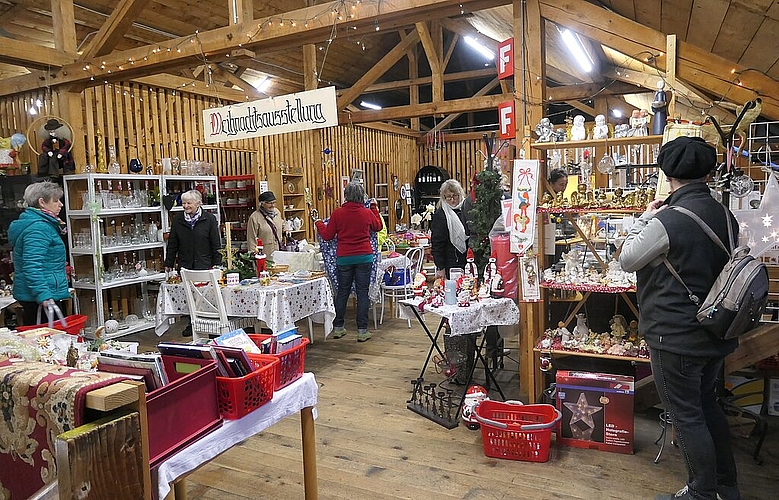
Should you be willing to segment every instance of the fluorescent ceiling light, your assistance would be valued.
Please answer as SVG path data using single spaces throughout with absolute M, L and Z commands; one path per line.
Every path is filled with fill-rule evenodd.
M 561 35 L 567 46 L 570 52 L 574 57 L 584 72 L 590 72 L 593 68 L 593 63 L 583 46 L 578 36 L 567 29 L 561 31 Z
M 360 101 L 360 105 L 366 108 L 376 110 L 381 110 L 382 108 L 383 107 L 376 104 L 364 101 Z
M 618 109 L 613 109 L 612 112 L 612 116 L 614 116 L 616 118 L 620 118 L 623 116 L 622 112 Z
M 464 38 L 466 42 L 480 53 L 489 60 L 493 60 L 495 56 L 493 52 L 479 42 L 474 38 L 470 36 L 465 36 Z

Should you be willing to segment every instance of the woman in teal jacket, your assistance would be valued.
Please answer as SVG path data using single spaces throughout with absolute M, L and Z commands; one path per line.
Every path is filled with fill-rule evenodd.
M 24 198 L 27 207 L 17 220 L 10 224 L 8 232 L 9 240 L 13 248 L 14 278 L 13 295 L 23 307 L 25 325 L 37 324 L 37 313 L 40 305 L 44 305 L 40 322 L 46 322 L 46 309 L 55 304 L 65 311 L 61 301 L 70 297 L 66 273 L 66 250 L 62 237 L 65 232 L 65 226 L 58 216 L 63 205 L 61 201 L 63 194 L 62 187 L 52 182 L 46 181 L 32 184 L 25 189 Z

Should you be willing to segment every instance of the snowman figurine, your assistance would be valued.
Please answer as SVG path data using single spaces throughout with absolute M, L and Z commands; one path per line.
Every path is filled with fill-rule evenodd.
M 478 274 L 477 268 L 475 262 L 475 257 L 472 249 L 468 248 L 466 256 L 466 263 L 464 267 L 464 275 L 469 276 L 473 278 L 477 278 Z

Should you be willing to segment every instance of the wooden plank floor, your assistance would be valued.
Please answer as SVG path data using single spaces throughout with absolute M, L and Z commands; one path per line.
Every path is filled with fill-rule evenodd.
M 439 499 L 652 499 L 655 493 L 675 491 L 685 483 L 679 448 L 668 446 L 659 464 L 652 463 L 658 447 L 653 443 L 661 433 L 655 408 L 636 414 L 635 455 L 625 455 L 559 446 L 554 443 L 548 463 L 531 463 L 485 458 L 480 432 L 462 426 L 450 431 L 406 409 L 412 381 L 417 376 L 429 344 L 420 326 L 408 329 L 405 321 L 394 319 L 385 322 L 367 343 L 356 343 L 354 322 L 346 324 L 349 334 L 341 339 L 323 341 L 321 326 L 316 327 L 315 343 L 307 348 L 306 370 L 314 373 L 320 388 L 316 427 L 318 486 L 320 499 L 412 499 L 416 500 Z M 244 499 L 303 499 L 303 485 L 299 418 L 293 416 L 233 448 L 188 477 L 188 493 L 191 500 Z M 764 464 L 758 465 L 750 458 L 755 442 L 740 427 L 734 440 L 744 499 L 775 499 L 779 490 L 779 417 L 769 417 L 769 434 L 759 455 Z M 499 374 L 499 380 L 508 398 L 526 400 L 519 394 L 516 364 L 507 359 L 506 370 Z M 146 350 L 161 340 L 150 331 L 122 339 L 139 341 Z M 174 327 L 163 340 L 182 340 Z M 516 353 L 516 336 L 505 344 Z M 428 368 L 427 379 L 437 381 L 434 371 Z M 437 317 L 430 315 L 428 321 L 431 328 Z

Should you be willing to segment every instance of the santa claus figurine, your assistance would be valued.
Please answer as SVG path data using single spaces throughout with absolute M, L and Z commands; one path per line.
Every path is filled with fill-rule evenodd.
M 466 263 L 464 267 L 464 275 L 474 278 L 478 277 L 478 271 L 475 262 L 475 257 L 473 252 L 471 248 L 468 248 L 466 255 Z

